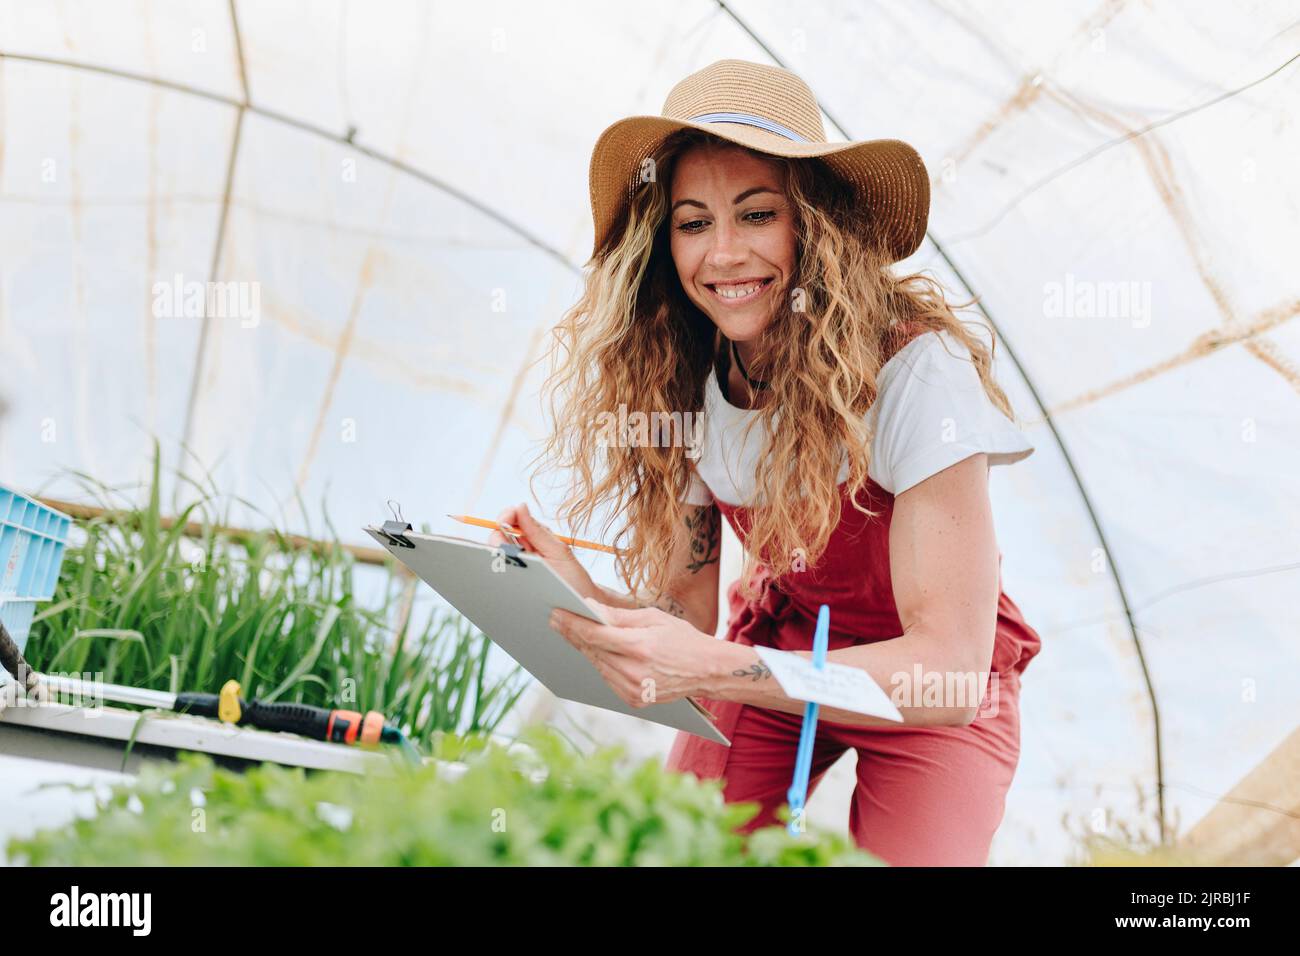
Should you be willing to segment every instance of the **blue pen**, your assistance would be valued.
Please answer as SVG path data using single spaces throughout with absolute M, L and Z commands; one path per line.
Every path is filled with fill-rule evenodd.
M 817 702 L 806 702 L 792 785 L 788 792 L 788 802 L 792 813 L 788 829 L 789 834 L 796 836 L 802 832 L 803 812 L 807 794 L 819 707 Z M 820 606 L 814 637 L 812 663 L 817 670 L 824 669 L 827 652 L 830 612 L 829 606 L 824 604 Z

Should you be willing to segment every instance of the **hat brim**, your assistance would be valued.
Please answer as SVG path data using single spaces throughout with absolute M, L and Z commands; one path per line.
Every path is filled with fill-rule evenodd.
M 643 164 L 657 150 L 667 136 L 681 129 L 697 129 L 760 153 L 784 158 L 820 158 L 851 185 L 860 201 L 866 204 L 873 233 L 896 262 L 913 254 L 923 241 L 927 229 L 930 195 L 930 179 L 918 151 L 903 141 L 892 139 L 836 143 L 794 141 L 756 127 L 732 123 L 698 123 L 659 116 L 631 116 L 615 122 L 599 136 L 590 159 L 589 180 L 595 237 L 593 256 L 603 247 L 619 214 L 640 184 Z

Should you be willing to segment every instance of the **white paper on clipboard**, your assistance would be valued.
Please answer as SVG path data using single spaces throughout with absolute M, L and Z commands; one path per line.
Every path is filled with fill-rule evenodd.
M 716 727 L 703 708 L 689 698 L 634 709 L 622 701 L 585 656 L 549 626 L 549 614 L 556 606 L 607 624 L 568 583 L 559 577 L 538 555 L 524 550 L 511 560 L 503 560 L 498 547 L 462 538 L 405 531 L 401 537 L 413 547 L 406 547 L 376 527 L 368 526 L 364 530 L 558 697 L 643 719 L 690 733 L 730 746 L 730 742 Z

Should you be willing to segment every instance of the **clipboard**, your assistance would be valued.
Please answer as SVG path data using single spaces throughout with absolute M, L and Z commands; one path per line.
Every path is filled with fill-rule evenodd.
M 603 624 L 609 624 L 538 556 L 511 543 L 495 546 L 458 537 L 415 533 L 405 521 L 386 521 L 381 527 L 365 526 L 366 532 L 457 610 L 557 697 L 654 722 L 730 746 L 730 742 L 717 728 L 708 712 L 690 697 L 632 709 L 607 684 L 589 659 L 548 625 L 551 608 L 559 607 Z

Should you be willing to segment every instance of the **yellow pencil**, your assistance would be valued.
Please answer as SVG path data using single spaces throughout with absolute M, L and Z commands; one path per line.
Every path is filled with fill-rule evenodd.
M 507 531 L 518 536 L 524 536 L 524 531 L 508 525 L 502 526 L 496 521 L 478 518 L 466 515 L 453 515 L 449 514 L 448 517 L 463 523 L 490 529 L 499 530 L 503 527 Z M 604 544 L 577 539 L 557 534 L 555 537 L 569 545 L 576 547 L 598 550 L 613 554 L 619 554 L 620 550 Z

